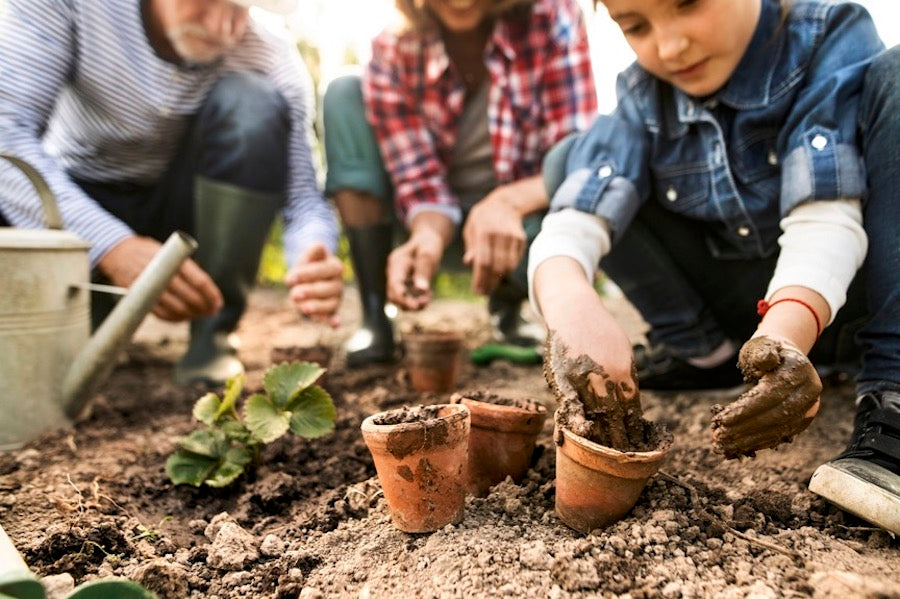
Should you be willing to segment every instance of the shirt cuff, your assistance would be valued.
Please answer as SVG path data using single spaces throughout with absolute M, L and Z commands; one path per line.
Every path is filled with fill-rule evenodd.
M 861 198 L 866 194 L 866 178 L 859 151 L 853 144 L 838 144 L 833 132 L 825 129 L 813 129 L 805 135 L 803 144 L 789 152 L 783 162 L 781 178 L 781 214 L 787 215 L 798 205 L 809 200 L 832 200 L 836 198 Z
M 460 207 L 456 205 L 451 205 L 435 203 L 417 203 L 409 208 L 406 218 L 406 223 L 408 227 L 415 216 L 422 212 L 436 212 L 448 217 L 458 227 L 462 220 L 462 211 Z
M 577 261 L 584 271 L 586 279 L 592 283 L 601 258 L 609 252 L 611 245 L 611 240 L 607 223 L 600 217 L 573 209 L 567 209 L 546 215 L 542 222 L 541 231 L 530 246 L 527 272 L 530 305 L 535 313 L 542 316 L 537 304 L 534 292 L 534 274 L 541 263 L 552 257 L 567 256 Z

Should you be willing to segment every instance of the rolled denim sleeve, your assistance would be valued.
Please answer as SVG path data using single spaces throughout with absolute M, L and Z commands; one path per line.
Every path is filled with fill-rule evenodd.
M 571 145 L 566 158 L 566 178 L 554 194 L 551 204 L 551 212 L 569 208 L 591 213 L 606 220 L 609 224 L 611 237 L 614 241 L 624 232 L 649 193 L 649 140 L 636 104 L 630 96 L 636 92 L 628 87 L 625 77 L 620 75 L 618 83 L 619 101 L 617 109 L 610 115 L 599 115 L 589 130 L 578 135 Z
M 862 6 L 847 3 L 822 7 L 828 14 L 806 71 L 806 82 L 799 94 L 781 135 L 783 162 L 781 185 L 781 212 L 784 216 L 800 203 L 811 200 L 864 197 L 866 186 L 865 170 L 856 144 L 858 104 L 864 76 L 870 60 L 884 48 L 870 16 Z

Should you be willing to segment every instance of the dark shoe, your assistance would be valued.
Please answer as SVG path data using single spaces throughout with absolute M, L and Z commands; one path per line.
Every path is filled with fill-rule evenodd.
M 863 395 L 858 402 L 853 434 L 846 450 L 835 459 L 817 468 L 808 484 L 810 490 L 842 509 L 896 534 L 900 534 L 900 393 L 885 391 Z
M 345 231 L 350 247 L 351 259 L 359 291 L 363 317 L 363 324 L 344 345 L 347 366 L 356 367 L 372 363 L 388 363 L 397 360 L 397 345 L 392 324 L 385 312 L 386 300 L 386 271 L 387 259 L 392 247 L 392 238 L 393 232 L 391 223 L 383 223 L 365 227 L 349 227 Z
M 715 367 L 709 368 L 700 368 L 691 364 L 687 360 L 674 355 L 670 349 L 662 343 L 651 346 L 639 345 L 634 346 L 634 357 L 638 380 L 638 384 L 641 389 L 656 390 L 691 390 L 730 388 L 743 384 L 743 377 L 736 365 L 736 356 Z

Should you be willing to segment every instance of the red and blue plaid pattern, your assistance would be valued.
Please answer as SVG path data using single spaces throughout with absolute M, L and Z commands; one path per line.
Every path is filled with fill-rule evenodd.
M 540 173 L 542 157 L 554 143 L 571 132 L 586 128 L 596 115 L 597 102 L 584 19 L 576 0 L 536 0 L 527 19 L 508 17 L 497 22 L 484 54 L 490 78 L 488 117 L 497 183 L 504 184 Z M 464 109 L 465 89 L 463 79 L 451 64 L 437 32 L 422 33 L 383 31 L 373 42 L 372 58 L 363 77 L 363 91 L 369 120 L 374 129 L 386 167 L 394 186 L 397 209 L 404 219 L 416 205 L 430 204 L 453 209 L 459 204 L 448 187 L 445 175 L 456 139 L 456 125 Z

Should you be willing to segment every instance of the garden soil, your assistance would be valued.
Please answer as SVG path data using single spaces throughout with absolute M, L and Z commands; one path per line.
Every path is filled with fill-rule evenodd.
M 394 530 L 359 426 L 365 417 L 383 409 L 448 401 L 450 394 L 419 394 L 410 388 L 403 364 L 347 370 L 337 352 L 324 381 L 338 408 L 337 431 L 313 442 L 286 435 L 265 449 L 259 466 L 227 490 L 174 486 L 166 478 L 164 464 L 180 437 L 194 428 L 190 409 L 200 390 L 176 388 L 171 381 L 171 366 L 186 346 L 186 328 L 147 320 L 84 417 L 70 429 L 51 433 L 14 452 L 0 454 L 0 522 L 33 570 L 61 593 L 84 581 L 113 575 L 136 579 L 163 598 L 486 597 L 752 598 L 813 597 L 846 599 L 900 597 L 900 540 L 836 509 L 806 490 L 813 468 L 841 450 L 851 430 L 853 391 L 849 381 L 827 381 L 818 418 L 795 442 L 751 459 L 725 461 L 711 449 L 710 406 L 735 398 L 739 391 L 642 395 L 645 418 L 666 424 L 676 437 L 663 471 L 652 478 L 631 514 L 609 528 L 584 535 L 568 529 L 554 513 L 554 456 L 551 418 L 547 420 L 531 469 L 522 483 L 502 482 L 484 498 L 468 498 L 463 522 L 421 536 Z M 351 288 L 344 309 L 345 326 L 335 331 L 297 319 L 281 290 L 256 290 L 239 331 L 250 390 L 257 389 L 277 347 L 284 356 L 310 346 L 338 347 L 354 325 L 356 298 Z M 479 368 L 467 362 L 462 369 L 459 390 L 477 390 L 554 405 L 540 367 L 498 362 Z M 488 336 L 485 303 L 441 300 L 424 312 L 399 316 L 401 329 L 418 324 L 463 330 L 469 350 Z M 621 297 L 607 300 L 637 340 L 642 332 L 640 319 Z

